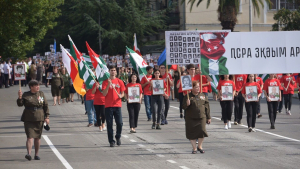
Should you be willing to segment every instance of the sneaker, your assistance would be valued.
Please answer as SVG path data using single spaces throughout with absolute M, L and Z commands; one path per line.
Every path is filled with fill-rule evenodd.
M 165 120 L 162 120 L 161 123 L 161 125 L 164 125 L 165 124 Z
M 115 142 L 111 142 L 110 145 L 110 147 L 114 147 L 115 146 Z
M 279 113 L 278 109 L 276 113 L 278 114 Z M 281 113 L 281 112 L 280 111 L 280 113 Z
M 40 160 L 40 157 L 38 156 L 34 156 L 34 160 Z
M 235 125 L 239 124 L 235 121 L 234 124 Z
M 106 131 L 108 129 L 105 127 L 104 126 L 103 131 Z
M 286 114 L 289 115 L 288 113 L 288 109 L 286 109 Z
M 155 123 L 152 124 L 152 129 L 155 129 Z
M 256 132 L 255 128 L 252 128 L 252 132 Z
M 88 127 L 92 127 L 94 125 L 91 123 L 86 126 Z
M 257 118 L 261 118 L 262 116 L 260 113 L 257 117 Z
M 226 130 L 228 130 L 228 126 L 226 124 L 224 128 Z
M 290 109 L 288 112 L 288 115 L 291 115 Z
M 166 125 L 168 124 L 167 120 L 164 121 Z
M 99 131 L 102 132 L 104 130 L 101 128 L 99 128 Z
M 229 122 L 227 123 L 229 130 L 231 127 L 231 122 Z
M 118 147 L 119 146 L 121 145 L 121 139 L 119 138 L 120 139 L 116 139 Z
M 196 144 L 198 144 L 198 138 L 196 141 Z
M 275 126 L 273 125 L 271 125 L 270 129 L 275 129 Z
M 248 129 L 249 132 L 252 132 L 252 128 L 250 126 Z
M 161 128 L 159 124 L 157 124 L 156 127 L 157 130 L 161 130 Z
M 149 117 L 147 121 L 151 121 L 151 117 L 150 119 Z
M 32 157 L 28 154 L 24 156 L 26 157 L 25 158 L 29 161 L 31 161 Z

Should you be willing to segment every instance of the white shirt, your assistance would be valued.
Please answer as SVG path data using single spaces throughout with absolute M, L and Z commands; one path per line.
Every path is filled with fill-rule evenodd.
M 0 65 L 0 69 L 1 73 L 4 73 L 4 69 L 2 68 L 4 68 L 4 64 L 1 63 Z
M 9 74 L 9 66 L 5 61 L 4 65 L 3 70 L 4 68 L 4 74 Z
M 27 63 L 30 68 L 32 61 L 30 61 Z

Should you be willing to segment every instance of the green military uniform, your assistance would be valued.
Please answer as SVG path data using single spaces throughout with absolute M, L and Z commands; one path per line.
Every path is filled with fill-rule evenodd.
M 58 73 L 53 73 L 52 79 L 51 82 L 51 89 L 52 97 L 61 96 L 61 91 L 60 87 L 64 86 L 64 82 L 62 78 L 62 75 Z
M 20 107 L 24 105 L 25 107 L 21 119 L 24 123 L 25 133 L 26 131 L 27 138 L 41 138 L 41 136 L 43 129 L 43 125 L 44 119 L 49 117 L 49 113 L 48 104 L 43 92 L 40 91 L 36 93 L 32 93 L 30 91 L 26 92 L 22 95 L 22 99 L 17 99 L 17 105 Z
M 67 98 L 69 98 L 70 92 L 70 77 L 68 73 L 64 73 L 66 74 L 62 74 L 62 78 L 64 83 L 64 89 L 62 89 L 62 92 L 61 97 L 62 99 Z
M 208 98 L 205 94 L 201 93 L 195 96 L 192 92 L 188 94 L 190 99 L 190 104 L 188 107 L 186 103 L 187 101 L 187 95 L 184 97 L 182 105 L 183 109 L 185 109 L 185 116 L 186 134 L 186 138 L 190 140 L 194 140 L 199 138 L 208 137 L 206 130 L 206 123 L 207 119 L 211 119 L 210 114 L 210 108 Z

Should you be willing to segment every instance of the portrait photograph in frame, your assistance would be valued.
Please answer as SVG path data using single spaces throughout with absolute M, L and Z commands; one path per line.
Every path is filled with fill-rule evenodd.
M 189 75 L 184 75 L 186 76 L 181 76 L 181 79 L 182 91 L 191 90 L 192 88 L 192 83 L 191 76 Z
M 231 86 L 221 86 L 222 97 L 222 101 L 232 101 L 234 97 L 233 96 L 233 87 Z
M 245 86 L 246 96 L 246 100 L 247 102 L 251 102 L 256 101 L 256 103 L 259 99 L 258 97 L 257 86 Z
M 14 64 L 14 80 L 26 80 L 25 64 Z
M 140 103 L 140 88 L 138 87 L 128 87 L 128 103 Z
M 268 89 L 268 95 L 270 100 L 273 101 L 279 101 L 280 97 L 280 93 L 279 86 L 269 86 Z
M 164 93 L 164 82 L 161 78 L 161 80 L 154 80 L 153 78 L 152 82 L 153 88 L 153 95 L 163 95 Z
M 52 79 L 53 73 L 54 72 L 48 72 L 47 78 L 45 79 Z

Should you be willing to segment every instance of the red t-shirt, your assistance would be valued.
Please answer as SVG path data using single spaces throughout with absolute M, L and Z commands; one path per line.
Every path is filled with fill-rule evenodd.
M 263 88 L 264 92 L 265 90 L 268 95 L 269 91 L 268 93 L 268 87 L 271 86 L 279 86 L 279 89 L 281 87 L 280 82 L 278 79 L 274 78 L 275 79 L 267 79 L 264 84 Z
M 235 75 L 235 81 L 236 91 L 239 91 L 243 86 L 246 82 L 247 80 L 247 75 L 246 74 L 243 74 L 239 75 Z
M 152 78 L 150 82 L 152 83 L 152 80 L 164 80 L 162 78 L 157 79 L 153 78 Z M 166 89 L 166 82 L 164 81 L 164 89 Z M 166 90 L 165 93 L 166 95 Z M 153 90 L 153 89 L 152 88 L 152 90 Z M 152 92 L 152 91 L 151 90 L 151 92 Z
M 117 78 L 114 79 L 110 81 L 112 81 L 111 87 L 110 85 L 109 88 L 107 95 L 105 97 L 105 108 L 112 107 L 122 107 L 122 103 L 121 98 L 118 97 L 118 95 L 119 94 L 124 91 L 125 91 L 125 87 L 123 81 Z M 108 80 L 104 80 L 106 81 L 103 81 L 102 86 L 103 90 L 105 90 L 108 84 Z M 116 91 L 114 90 L 113 86 L 115 87 Z M 118 94 L 116 93 L 118 92 Z
M 166 84 L 167 82 L 167 74 L 166 72 L 163 76 L 162 74 L 162 78 Z M 171 85 L 170 87 L 170 82 L 168 82 L 168 90 L 167 93 L 169 97 L 170 95 L 170 91 Z M 168 73 L 170 80 L 172 80 L 172 77 L 170 73 Z
M 280 81 L 282 78 L 282 74 L 276 74 L 278 80 Z
M 246 94 L 246 86 L 257 86 L 257 94 L 261 94 L 262 92 L 260 84 L 256 83 L 258 82 L 254 82 L 250 83 L 252 82 L 248 82 L 245 84 L 244 85 L 241 92 L 243 93 L 241 94 Z
M 208 90 L 209 93 L 213 92 L 212 91 L 211 83 L 209 83 Z
M 208 93 L 208 86 L 202 86 L 202 92 L 200 88 L 200 92 L 207 93 Z M 202 75 L 202 84 L 206 84 L 208 82 L 206 76 Z M 194 76 L 194 80 L 198 80 L 196 81 L 201 82 L 200 79 L 200 74 Z
M 287 91 L 283 90 L 283 94 L 294 94 L 294 84 L 292 84 L 292 80 L 293 81 L 295 82 L 295 78 L 292 76 L 290 76 L 284 75 L 281 80 L 281 84 L 282 83 L 285 85 L 282 87 L 287 88 Z M 288 87 L 288 85 L 290 78 L 292 78 L 290 83 Z
M 180 84 L 178 89 L 178 93 L 182 93 L 183 92 L 182 89 L 181 83 L 179 79 L 176 85 L 176 87 L 179 83 Z
M 92 89 L 88 89 L 86 93 L 86 100 L 94 100 L 94 94 L 92 93 Z M 84 88 L 86 88 L 85 84 L 84 83 Z
M 105 97 L 99 89 L 96 89 L 96 91 L 94 95 L 94 105 L 105 105 Z M 94 84 L 92 89 L 95 88 L 96 84 Z M 100 87 L 101 89 L 101 86 Z
M 148 85 L 144 86 L 143 91 L 144 91 L 144 95 L 152 95 L 152 91 L 149 90 L 150 84 L 150 82 Z M 150 76 L 146 76 L 146 77 L 144 76 L 141 81 L 141 83 L 142 85 L 148 82 L 148 80 L 151 81 L 152 77 L 152 75 L 148 75 Z M 147 77 L 147 79 L 145 78 Z
M 143 93 L 142 87 L 141 84 L 137 83 L 128 83 L 126 86 L 125 93 L 128 94 L 128 88 L 131 87 L 139 87 L 140 89 L 140 94 Z M 149 89 L 148 88 L 148 90 L 149 90 Z
M 297 77 L 297 82 L 295 83 L 298 83 L 299 87 L 300 85 L 300 77 Z M 300 91 L 300 87 L 299 88 L 299 93 Z
M 233 81 L 231 80 L 225 81 L 227 80 L 219 80 L 219 82 L 217 88 L 220 92 L 221 88 L 221 86 L 232 86 L 233 87 L 233 91 L 237 90 L 236 89 L 236 87 Z
M 263 81 L 261 77 L 256 77 L 256 81 L 260 86 L 260 88 L 263 84 Z

